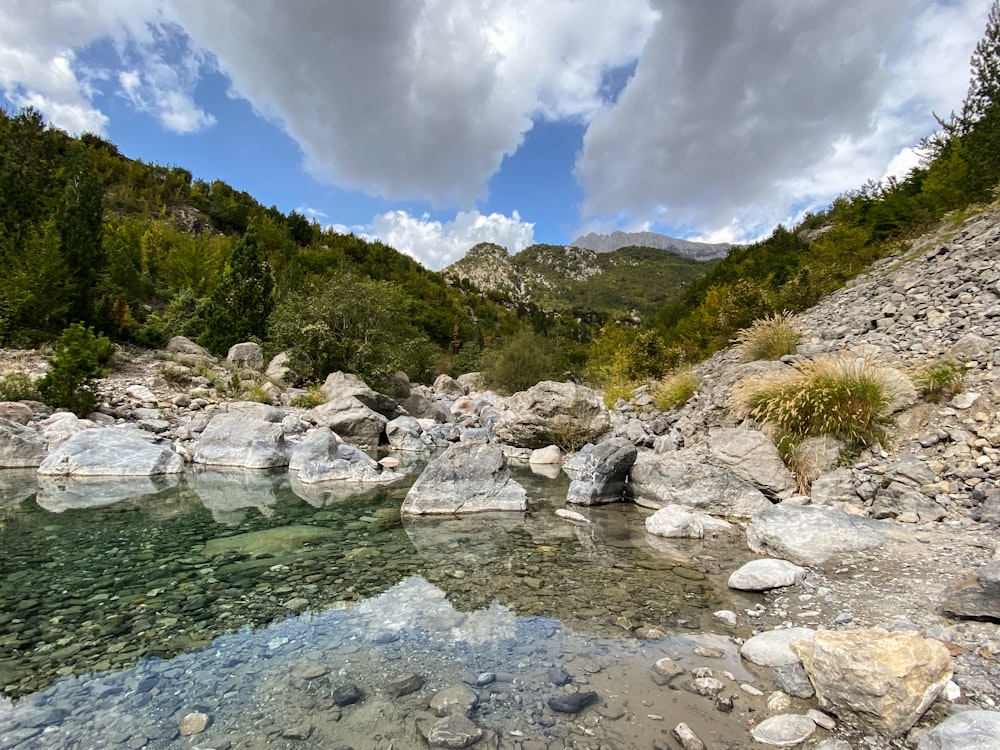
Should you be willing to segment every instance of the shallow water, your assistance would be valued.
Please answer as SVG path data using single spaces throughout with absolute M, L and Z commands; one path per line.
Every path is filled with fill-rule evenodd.
M 281 474 L 197 472 L 170 486 L 50 482 L 37 487 L 30 475 L 8 472 L 0 477 L 0 655 L 0 747 L 303 747 L 404 748 L 426 746 L 418 727 L 437 720 L 427 711 L 430 697 L 450 686 L 470 683 L 480 702 L 471 719 L 488 734 L 478 747 L 650 747 L 679 721 L 686 721 L 713 747 L 737 746 L 745 737 L 746 716 L 716 712 L 711 700 L 655 684 L 650 665 L 664 655 L 746 679 L 726 631 L 709 617 L 714 609 L 748 607 L 755 599 L 727 590 L 723 576 L 748 557 L 734 538 L 708 542 L 657 540 L 641 529 L 647 511 L 625 504 L 581 509 L 594 523 L 580 527 L 554 517 L 554 508 L 563 507 L 568 480 L 516 472 L 529 492 L 529 512 L 449 518 L 400 518 L 398 508 L 417 472 L 398 484 L 360 494 L 307 490 Z M 551 711 L 547 699 L 574 690 L 597 690 L 600 703 L 574 716 Z M 178 736 L 178 719 L 198 709 L 212 717 L 207 731 L 192 738 Z M 333 690 L 351 682 L 365 695 L 358 703 L 338 707 Z M 422 687 L 402 697 L 393 697 L 392 680 L 418 674 Z M 564 688 L 549 670 L 561 669 L 573 678 Z

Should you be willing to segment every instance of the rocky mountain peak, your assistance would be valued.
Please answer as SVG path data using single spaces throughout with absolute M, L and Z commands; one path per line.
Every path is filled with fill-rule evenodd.
M 614 251 L 624 247 L 650 247 L 669 251 L 695 260 L 710 260 L 725 257 L 733 245 L 726 243 L 706 243 L 683 240 L 652 232 L 626 232 L 616 231 L 609 234 L 590 233 L 577 238 L 571 244 L 575 247 L 588 249 L 598 253 L 605 253 Z

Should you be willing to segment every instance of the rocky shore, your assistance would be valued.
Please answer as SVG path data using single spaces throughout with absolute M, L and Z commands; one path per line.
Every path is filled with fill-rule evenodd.
M 0 403 L 0 466 L 37 471 L 37 502 L 50 510 L 113 503 L 108 477 L 159 487 L 175 476 L 218 468 L 287 469 L 300 490 L 317 496 L 398 482 L 408 458 L 442 450 L 411 488 L 400 510 L 410 516 L 530 510 L 531 497 L 509 473 L 510 460 L 564 468 L 573 479 L 567 494 L 566 522 L 586 524 L 595 505 L 630 501 L 650 510 L 644 529 L 671 555 L 671 538 L 726 538 L 775 563 L 731 571 L 730 587 L 756 593 L 753 607 L 716 613 L 716 623 L 749 663 L 773 671 L 778 690 L 755 696 L 720 669 L 656 663 L 663 684 L 701 697 L 708 708 L 725 714 L 742 701 L 759 700 L 742 742 L 836 750 L 870 748 L 1000 748 L 1000 629 L 1000 555 L 995 537 L 1000 520 L 1000 208 L 918 240 L 793 321 L 804 336 L 797 353 L 780 362 L 743 362 L 733 348 L 695 367 L 701 379 L 696 395 L 676 412 L 660 413 L 648 388 L 608 410 L 595 392 L 573 383 L 543 383 L 506 399 L 482 389 L 475 376 L 439 377 L 431 387 L 410 384 L 402 374 L 381 394 L 349 374 L 333 373 L 323 385 L 323 404 L 306 404 L 307 393 L 286 386 L 287 368 L 281 356 L 266 365 L 256 345 L 239 344 L 222 363 L 184 339 L 173 339 L 168 352 L 122 351 L 117 371 L 99 384 L 103 405 L 85 420 L 32 403 Z M 797 360 L 830 353 L 865 358 L 893 371 L 897 386 L 894 422 L 885 445 L 842 462 L 838 446 L 819 442 L 810 482 L 786 469 L 768 435 L 732 408 L 732 390 L 747 379 L 792 368 Z M 964 389 L 940 404 L 921 398 L 910 377 L 920 366 L 949 356 L 964 367 Z M 443 711 L 424 733 L 433 746 L 464 747 L 478 743 L 472 704 L 459 712 Z M 44 360 L 35 353 L 6 351 L 0 369 L 41 374 Z M 688 726 L 678 726 L 655 747 L 705 748 L 707 742 Z M 580 688 L 575 713 L 608 699 Z M 646 623 L 634 625 L 637 638 L 656 639 Z M 572 456 L 552 446 L 584 445 Z M 378 462 L 365 450 L 381 446 L 385 456 Z M 11 483 L 3 503 L 20 500 Z

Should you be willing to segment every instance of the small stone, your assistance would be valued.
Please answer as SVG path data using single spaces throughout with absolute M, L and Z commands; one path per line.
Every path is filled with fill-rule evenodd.
M 836 722 L 832 717 L 825 713 L 816 709 L 809 709 L 806 714 L 815 724 L 821 728 L 831 731 L 836 728 Z
M 304 668 L 296 673 L 297 677 L 304 680 L 312 680 L 323 676 L 329 673 L 329 668 L 324 665 L 314 665 Z
M 298 597 L 287 600 L 283 605 L 284 607 L 294 612 L 298 612 L 308 607 L 309 603 L 307 599 Z
M 734 706 L 733 701 L 735 696 L 726 696 L 724 697 L 720 696 L 716 701 L 715 705 L 717 710 L 724 713 L 728 713 L 732 711 Z
M 464 685 L 454 685 L 440 691 L 433 696 L 430 702 L 430 707 L 438 716 L 443 717 L 455 713 L 465 716 L 478 704 L 479 700 L 477 693 Z
M 593 691 L 588 691 L 552 697 L 548 701 L 549 707 L 554 711 L 563 713 L 574 714 L 599 701 L 599 697 L 597 693 Z
M 556 509 L 555 514 L 558 517 L 571 522 L 581 524 L 590 524 L 591 522 L 584 516 L 578 512 L 560 508 L 561 509 Z
M 365 696 L 360 688 L 354 683 L 348 683 L 338 687 L 333 691 L 332 698 L 335 704 L 340 707 L 354 704 L 360 701 Z
M 660 658 L 653 666 L 654 671 L 661 675 L 672 678 L 685 673 L 685 669 L 675 661 L 669 658 Z
M 781 714 L 765 720 L 751 729 L 751 736 L 758 742 L 779 747 L 793 747 L 802 743 L 814 733 L 816 726 L 812 719 L 804 715 L 792 714 Z
M 677 725 L 671 732 L 681 744 L 684 750 L 705 750 L 706 746 L 704 744 L 690 728 L 687 724 L 682 722 Z
M 560 687 L 565 685 L 572 681 L 573 677 L 564 667 L 554 667 L 548 669 L 547 674 L 548 680 L 553 684 Z
M 711 677 L 698 678 L 692 681 L 691 685 L 693 692 L 699 695 L 709 697 L 713 697 L 721 693 L 724 688 L 723 683 L 718 679 Z
M 390 681 L 386 683 L 385 690 L 387 693 L 395 697 L 403 697 L 419 690 L 423 687 L 424 682 L 423 678 L 416 674 L 409 674 Z
M 189 736 L 203 732 L 207 728 L 210 718 L 207 714 L 200 712 L 193 712 L 187 714 L 179 720 L 179 732 L 181 736 Z
M 736 613 L 730 610 L 720 610 L 713 613 L 713 617 L 729 627 L 736 627 L 738 622 Z
M 483 735 L 483 730 L 466 717 L 462 715 L 452 714 L 434 723 L 427 735 L 427 741 L 432 747 L 453 748 L 459 749 L 468 747 L 477 742 Z
M 748 591 L 762 591 L 780 587 L 792 586 L 801 583 L 807 573 L 806 569 L 785 560 L 775 559 L 762 559 L 749 561 L 731 574 L 728 580 L 728 586 L 734 589 Z
M 777 713 L 788 711 L 791 706 L 791 701 L 788 695 L 781 691 L 774 691 L 767 696 L 767 707 L 770 712 Z
M 311 724 L 306 724 L 293 727 L 290 727 L 282 731 L 281 736 L 282 738 L 294 740 L 305 740 L 309 738 L 313 732 L 314 728 Z

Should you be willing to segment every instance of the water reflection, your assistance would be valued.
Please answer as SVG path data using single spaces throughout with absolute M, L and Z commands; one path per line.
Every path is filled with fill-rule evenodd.
M 266 517 L 272 517 L 283 489 L 288 486 L 288 475 L 284 472 L 241 470 L 223 470 L 211 468 L 200 468 L 187 472 L 186 484 L 200 499 L 205 508 L 209 509 L 217 522 L 229 526 L 238 526 L 246 519 L 246 510 L 254 510 Z
M 39 476 L 37 480 L 37 490 L 36 501 L 39 506 L 52 513 L 62 513 L 71 509 L 78 510 L 96 508 L 159 493 L 178 485 L 180 480 L 178 475 L 165 475 L 154 477 L 89 477 Z

